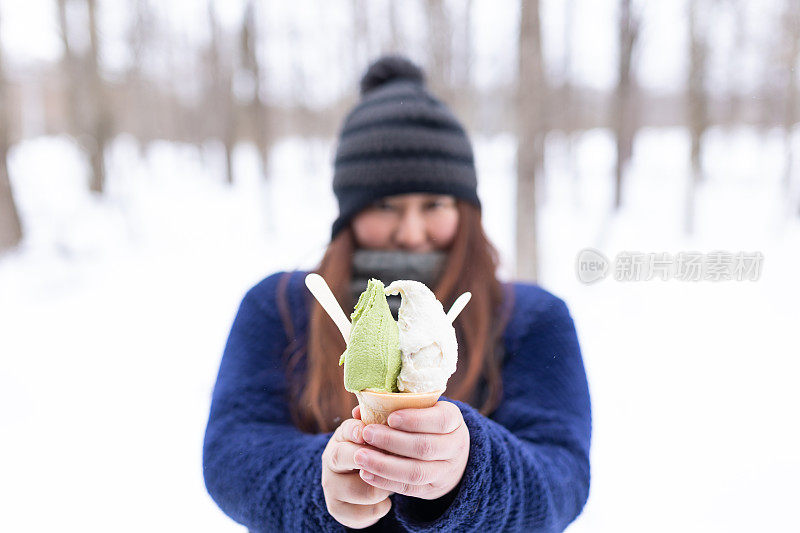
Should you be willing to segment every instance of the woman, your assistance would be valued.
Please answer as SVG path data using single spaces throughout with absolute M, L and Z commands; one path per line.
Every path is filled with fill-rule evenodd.
M 332 321 L 310 296 L 303 283 L 306 272 L 283 272 L 267 277 L 246 293 L 232 327 L 215 387 L 204 447 L 204 475 L 210 495 L 229 516 L 255 531 L 330 531 L 368 527 L 380 531 L 561 531 L 580 513 L 589 493 L 590 408 L 587 384 L 574 325 L 564 302 L 536 285 L 497 281 L 498 255 L 482 231 L 475 169 L 469 140 L 453 114 L 426 91 L 420 69 L 401 57 L 385 57 L 373 64 L 361 81 L 362 98 L 345 120 L 337 151 L 333 184 L 341 213 L 333 224 L 331 241 L 318 268 L 345 310 L 350 312 L 369 279 L 416 279 L 429 285 L 447 310 L 458 295 L 469 290 L 474 297 L 455 322 L 459 347 L 458 369 L 448 382 L 446 395 L 432 408 L 400 411 L 389 417 L 389 426 L 363 425 L 354 395 L 344 390 L 342 368 L 336 364 L 346 345 Z M 394 314 L 400 302 L 389 299 Z

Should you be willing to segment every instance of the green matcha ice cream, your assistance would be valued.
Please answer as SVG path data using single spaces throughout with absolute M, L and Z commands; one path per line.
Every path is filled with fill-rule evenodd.
M 401 369 L 401 356 L 398 326 L 392 315 L 387 302 L 383 282 L 374 278 L 369 280 L 366 290 L 361 294 L 351 317 L 351 331 L 347 348 L 340 358 L 339 365 L 344 364 L 344 383 L 347 391 L 356 392 L 366 389 L 384 392 L 398 392 L 396 381 Z

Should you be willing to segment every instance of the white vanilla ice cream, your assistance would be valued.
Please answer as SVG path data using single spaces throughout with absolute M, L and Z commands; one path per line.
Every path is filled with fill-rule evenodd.
M 396 280 L 384 289 L 386 294 L 401 294 L 401 303 L 398 313 L 398 323 L 402 365 L 397 381 L 398 389 L 403 392 L 431 392 L 445 389 L 448 379 L 456 370 L 458 347 L 454 328 L 447 317 L 442 305 L 436 298 L 433 292 L 423 283 L 412 280 Z

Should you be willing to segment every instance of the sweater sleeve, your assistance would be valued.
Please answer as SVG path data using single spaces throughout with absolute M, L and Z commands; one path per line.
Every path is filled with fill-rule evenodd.
M 512 347 L 503 370 L 504 394 L 502 403 L 488 419 L 469 406 L 455 400 L 470 431 L 470 452 L 464 475 L 453 496 L 437 501 L 427 502 L 404 496 L 395 496 L 397 518 L 406 529 L 421 532 L 449 530 L 468 531 L 522 531 L 539 532 L 562 531 L 581 511 L 588 497 L 589 483 L 589 447 L 591 428 L 588 387 L 574 324 L 563 301 L 552 295 L 540 316 Z
M 331 517 L 325 505 L 321 485 L 321 455 L 331 434 L 312 435 L 301 433 L 291 422 L 286 400 L 286 382 L 281 357 L 288 340 L 275 306 L 275 290 L 278 274 L 274 274 L 250 289 L 241 303 L 227 341 L 213 394 L 203 451 L 203 471 L 207 489 L 220 508 L 233 519 L 254 531 L 280 531 L 343 530 L 342 526 Z

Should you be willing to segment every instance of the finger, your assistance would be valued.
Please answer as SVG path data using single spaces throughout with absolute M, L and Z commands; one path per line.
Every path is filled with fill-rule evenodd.
M 381 488 L 368 484 L 362 479 L 357 471 L 352 471 L 344 474 L 333 474 L 327 483 L 326 490 L 331 497 L 343 502 L 361 505 L 373 505 L 378 503 L 389 497 L 391 492 Z
M 422 485 L 413 485 L 390 480 L 373 474 L 365 470 L 360 470 L 360 478 L 371 485 L 380 489 L 399 494 L 426 499 L 425 496 L 432 488 L 430 484 Z
M 388 513 L 391 508 L 391 500 L 388 498 L 374 505 L 361 505 L 348 503 L 333 499 L 326 498 L 326 505 L 330 514 L 335 517 L 339 522 L 348 527 L 359 529 L 366 527 L 376 522 Z
M 355 419 L 361 420 L 360 408 L 361 407 L 357 405 L 357 406 L 353 408 L 352 413 L 352 417 Z
M 446 434 L 455 431 L 463 422 L 463 417 L 458 407 L 454 403 L 439 400 L 434 407 L 419 409 L 405 409 L 396 411 L 389 416 L 388 423 L 390 427 L 409 432 Z
M 366 443 L 391 453 L 410 458 L 418 459 L 426 461 L 451 459 L 457 450 L 451 436 L 427 433 L 412 433 L 391 428 L 377 424 L 371 424 L 364 427 L 361 434 Z
M 354 454 L 355 463 L 360 468 L 378 476 L 394 481 L 414 485 L 423 485 L 433 482 L 444 474 L 448 463 L 444 461 L 424 461 L 386 454 L 377 450 L 370 450 L 363 447 Z
M 354 419 L 347 419 L 339 426 L 334 434 L 334 439 L 339 442 L 348 441 L 358 444 L 363 444 L 362 431 L 364 424 L 362 421 Z
M 345 473 L 359 468 L 354 461 L 354 453 L 364 446 L 346 441 L 336 443 L 327 450 L 324 455 L 325 465 L 332 471 L 338 473 Z

